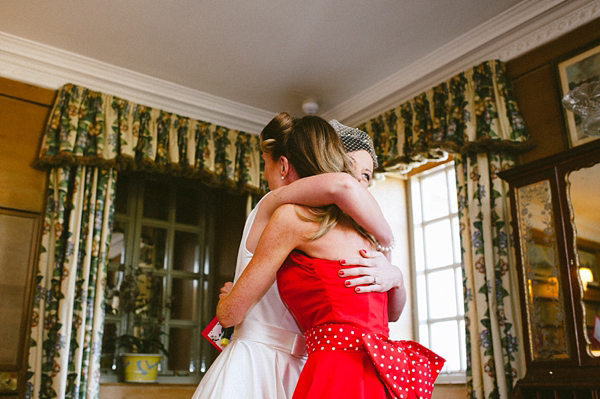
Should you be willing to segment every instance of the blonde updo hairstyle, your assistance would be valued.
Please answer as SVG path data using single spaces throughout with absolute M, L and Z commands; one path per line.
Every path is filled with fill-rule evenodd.
M 293 166 L 300 178 L 325 173 L 334 173 L 343 172 L 352 174 L 352 162 L 346 154 L 343 143 L 331 125 L 321 117 L 311 115 L 300 118 L 291 117 L 287 112 L 282 112 L 272 119 L 261 132 L 261 149 L 275 161 L 282 156 L 286 157 Z M 302 219 L 320 224 L 319 231 L 309 238 L 313 240 L 324 235 L 337 225 L 340 220 L 346 219 L 362 234 L 371 240 L 373 239 L 350 218 L 335 205 L 330 205 L 323 207 L 306 207 L 312 215 L 308 217 L 298 214 Z

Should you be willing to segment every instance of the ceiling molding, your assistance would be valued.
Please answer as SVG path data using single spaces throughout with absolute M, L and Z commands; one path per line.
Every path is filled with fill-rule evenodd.
M 67 83 L 71 83 L 127 99 L 127 100 L 197 119 L 217 124 L 232 129 L 253 133 L 259 132 L 273 117 L 274 113 L 255 108 L 150 76 L 102 62 L 73 53 L 18 37 L 0 32 L 0 76 L 56 90 Z
M 600 1 L 580 0 L 529 0 L 519 4 L 449 43 L 323 114 L 323 118 L 330 119 L 335 118 L 351 126 L 355 126 L 389 110 L 447 79 L 487 59 L 499 59 L 507 61 L 544 44 L 600 16 Z
M 600 16 L 600 0 L 526 0 L 415 62 L 321 115 L 327 119 L 335 118 L 349 125 L 356 125 L 382 113 L 486 59 L 498 58 L 505 61 L 520 55 L 576 28 Z M 232 101 L 183 86 L 52 47 L 0 32 L 0 75 L 9 78 L 56 90 L 66 83 L 72 83 L 125 98 L 131 101 L 224 126 L 233 129 L 253 133 L 260 132 L 266 123 L 273 117 L 274 113 Z

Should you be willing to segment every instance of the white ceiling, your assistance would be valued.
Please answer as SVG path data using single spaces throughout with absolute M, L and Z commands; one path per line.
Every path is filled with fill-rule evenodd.
M 310 96 L 318 101 L 320 115 L 354 123 L 385 110 L 389 103 L 418 90 L 420 80 L 446 78 L 488 55 L 482 48 L 505 51 L 520 35 L 531 34 L 548 25 L 548 14 L 560 12 L 561 19 L 587 7 L 597 14 L 598 1 L 568 0 L 373 0 L 369 1 L 351 0 L 86 0 L 0 0 L 0 61 L 13 62 L 0 67 L 0 75 L 50 87 L 69 81 L 128 98 L 228 126 L 254 132 L 273 115 L 282 109 L 301 116 L 301 103 Z M 556 29 L 536 44 L 583 22 L 578 21 Z M 201 108 L 212 108 L 207 103 L 221 104 L 216 116 Z M 28 73 L 21 71 L 36 63 L 43 65 Z M 60 74 L 51 68 L 64 70 Z

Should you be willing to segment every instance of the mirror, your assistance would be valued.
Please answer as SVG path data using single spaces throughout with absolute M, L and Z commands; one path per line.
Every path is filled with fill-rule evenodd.
M 552 197 L 549 180 L 543 180 L 517 189 L 518 225 L 522 257 L 523 273 L 525 280 L 526 302 L 530 335 L 529 338 L 532 360 L 555 360 L 569 357 L 567 337 L 566 317 L 563 296 L 561 272 L 555 230 L 555 223 L 552 210 Z
M 600 194 L 600 163 L 596 165 L 571 172 L 568 176 L 567 180 L 569 184 L 569 195 L 573 218 L 572 222 L 576 245 L 577 262 L 579 281 L 582 291 L 582 304 L 584 312 L 585 330 L 586 341 L 588 342 L 588 352 L 591 356 L 600 357 L 600 214 L 599 210 Z

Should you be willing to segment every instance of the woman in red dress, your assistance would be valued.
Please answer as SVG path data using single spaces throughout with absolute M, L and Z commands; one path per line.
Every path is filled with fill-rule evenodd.
M 344 286 L 343 280 L 339 278 L 340 270 L 352 265 L 344 265 L 344 259 L 360 258 L 359 250 L 373 250 L 377 247 L 372 238 L 335 206 L 312 208 L 291 204 L 279 207 L 271 217 L 261 237 L 253 257 L 231 292 L 220 300 L 216 313 L 222 326 L 235 325 L 241 320 L 248 309 L 277 279 L 281 296 L 307 337 L 308 357 L 293 398 L 355 398 L 430 397 L 434 381 L 445 361 L 415 342 L 393 342 L 388 339 L 388 319 L 396 321 L 401 311 L 393 292 L 360 294 Z M 351 172 L 351 167 L 339 138 L 327 122 L 315 117 L 313 131 L 303 133 L 318 135 L 320 140 L 328 140 L 327 153 L 319 151 L 325 146 L 309 145 L 299 150 L 302 154 L 291 167 L 315 174 L 337 172 Z M 270 167 L 269 157 L 265 157 L 265 171 Z M 332 154 L 333 147 L 338 153 Z

